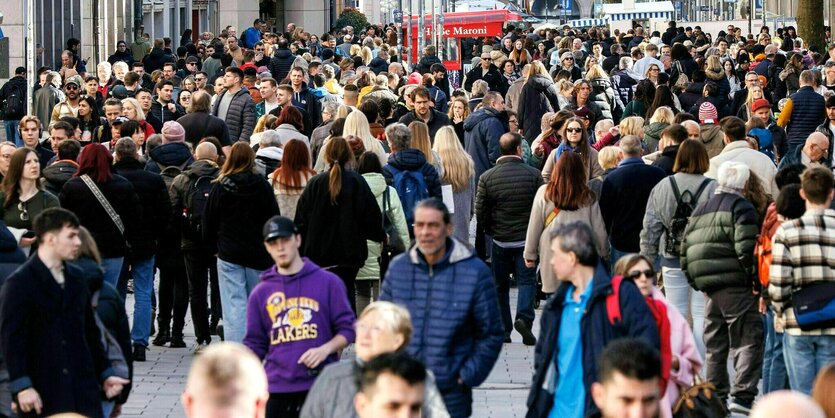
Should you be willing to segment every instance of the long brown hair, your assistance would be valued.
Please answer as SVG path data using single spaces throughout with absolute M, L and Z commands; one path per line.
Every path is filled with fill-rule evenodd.
M 272 173 L 272 185 L 280 184 L 288 189 L 300 190 L 304 188 L 303 178 L 308 179 L 317 173 L 311 167 L 311 161 L 310 154 L 306 145 L 301 141 L 297 139 L 291 139 L 284 147 L 281 166 Z
M 222 167 L 216 181 L 220 181 L 224 177 L 236 174 L 248 172 L 253 172 L 255 161 L 255 154 L 249 144 L 242 142 L 236 142 L 232 147 L 231 151 L 228 158 Z
M 35 151 L 28 148 L 19 148 L 12 154 L 7 172 L 2 184 L 5 195 L 5 199 L 3 203 L 4 208 L 9 208 L 20 199 L 20 181 L 22 177 L 26 159 L 31 152 L 37 156 Z M 40 182 L 36 181 L 35 183 L 38 190 L 42 190 Z
M 341 192 L 342 182 L 342 173 L 348 163 L 353 164 L 354 156 L 347 142 L 342 136 L 331 138 L 326 150 L 325 159 L 330 166 L 329 175 L 329 188 L 331 204 L 336 204 L 338 198 Z
M 575 152 L 565 151 L 560 156 L 546 186 L 545 195 L 546 200 L 553 202 L 558 209 L 572 211 L 588 205 L 594 201 L 594 195 L 587 185 L 586 176 L 587 170 L 580 155 Z

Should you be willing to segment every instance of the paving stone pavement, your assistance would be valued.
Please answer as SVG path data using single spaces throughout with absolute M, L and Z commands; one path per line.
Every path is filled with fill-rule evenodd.
M 128 402 L 123 406 L 122 417 L 185 418 L 180 399 L 191 363 L 194 357 L 192 351 L 196 343 L 189 311 L 186 317 L 185 340 L 189 348 L 179 349 L 151 346 L 147 354 L 147 362 L 134 363 L 134 383 Z M 473 418 L 501 418 L 524 417 L 526 411 L 525 404 L 532 375 L 534 348 L 525 346 L 521 342 L 521 336 L 514 331 L 512 336 L 514 343 L 504 344 L 500 357 L 493 369 L 486 382 L 474 390 Z M 127 295 L 127 312 L 132 318 L 133 304 L 133 295 Z M 512 289 L 511 298 L 512 310 L 515 309 L 516 290 Z M 537 319 L 534 328 L 535 335 L 539 335 L 538 322 L 540 311 L 537 309 Z M 351 350 L 346 350 L 345 356 L 351 356 Z

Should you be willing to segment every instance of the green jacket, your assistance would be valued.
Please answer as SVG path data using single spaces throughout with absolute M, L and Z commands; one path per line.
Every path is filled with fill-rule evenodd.
M 729 287 L 760 287 L 755 273 L 754 252 L 758 231 L 757 216 L 753 205 L 741 196 L 733 193 L 719 191 L 708 200 L 699 205 L 693 212 L 685 232 L 685 237 L 681 250 L 681 267 L 692 287 L 700 291 L 709 292 Z

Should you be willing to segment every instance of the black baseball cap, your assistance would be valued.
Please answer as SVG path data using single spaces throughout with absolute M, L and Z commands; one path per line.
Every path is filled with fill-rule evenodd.
M 26 72 L 26 68 L 21 66 L 15 69 L 15 74 L 24 74 Z
M 262 231 L 264 239 L 264 241 L 269 241 L 278 238 L 288 237 L 300 233 L 292 220 L 286 217 L 276 215 L 269 219 L 265 224 Z

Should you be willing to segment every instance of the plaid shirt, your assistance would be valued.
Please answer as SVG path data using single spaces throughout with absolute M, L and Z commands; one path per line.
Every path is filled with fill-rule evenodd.
M 772 263 L 769 274 L 769 285 L 768 290 L 775 311 L 785 319 L 785 331 L 790 335 L 835 335 L 835 327 L 810 331 L 801 331 L 797 324 L 791 301 L 792 293 L 807 284 L 823 281 L 835 281 L 835 210 L 812 209 L 807 211 L 801 218 L 783 223 L 777 230 L 773 238 Z

